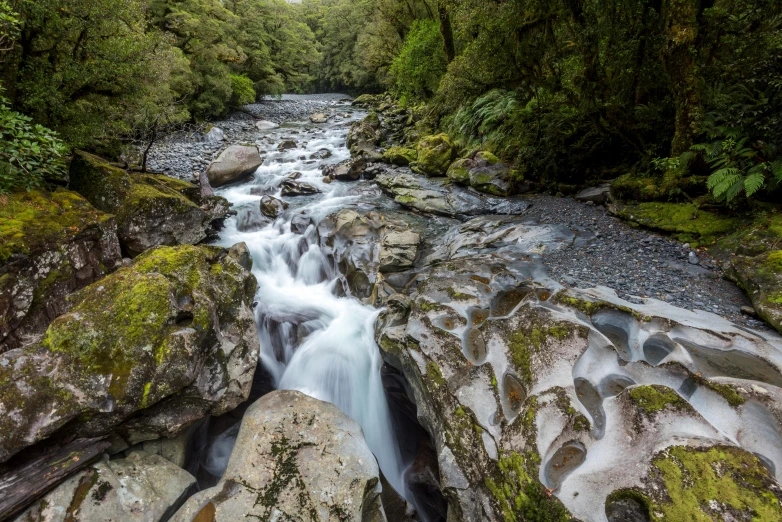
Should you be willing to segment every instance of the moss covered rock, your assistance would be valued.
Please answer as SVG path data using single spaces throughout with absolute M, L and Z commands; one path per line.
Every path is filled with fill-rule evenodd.
M 221 414 L 233 408 L 248 396 L 259 350 L 251 306 L 256 288 L 255 278 L 240 264 L 241 252 L 233 253 L 217 247 L 182 246 L 157 248 L 138 257 L 133 265 L 122 269 L 71 296 L 71 310 L 51 323 L 40 342 L 0 355 L 0 463 L 18 451 L 61 430 L 74 418 L 80 421 L 68 426 L 68 433 L 85 436 L 105 435 L 116 429 L 129 445 L 148 439 L 173 435 L 207 413 Z M 118 425 L 134 414 L 131 430 Z
M 39 190 L 10 194 L 0 206 L 0 334 L 0 353 L 33 341 L 45 331 L 48 324 L 67 309 L 65 296 L 88 285 L 116 268 L 122 262 L 114 217 L 98 210 L 77 193 L 60 189 L 52 193 Z
M 83 152 L 77 152 L 72 162 L 70 172 L 70 187 L 81 194 L 98 209 L 116 215 L 120 245 L 129 256 L 135 256 L 149 248 L 161 245 L 195 244 L 206 238 L 212 221 L 223 217 L 229 208 L 226 204 L 215 205 L 213 196 L 201 198 L 198 187 L 186 182 L 164 176 L 131 174 L 111 165 L 100 158 Z
M 413 171 L 428 176 L 445 176 L 448 169 L 456 156 L 456 149 L 454 144 L 447 134 L 443 133 L 426 137 L 419 141 L 417 147 L 417 161 L 411 165 Z
M 372 112 L 361 121 L 353 123 L 349 130 L 347 138 L 347 145 L 352 155 L 373 161 L 378 161 L 382 160 L 382 154 L 378 152 L 377 147 L 382 142 L 385 137 L 385 131 L 376 112 Z
M 745 256 L 737 256 L 732 261 L 728 273 L 737 283 L 740 287 L 746 291 L 759 315 L 782 334 L 782 250 L 773 250 L 753 257 Z
M 474 167 L 472 158 L 462 158 L 453 162 L 449 167 L 446 173 L 446 176 L 453 181 L 460 184 L 469 186 L 470 182 L 470 170 Z
M 384 162 L 396 165 L 405 166 L 417 160 L 417 151 L 414 149 L 404 147 L 394 146 L 385 151 L 382 158 Z
M 612 211 L 621 218 L 648 228 L 672 234 L 676 238 L 683 242 L 697 243 L 701 245 L 709 245 L 715 242 L 718 238 L 728 235 L 747 222 L 744 218 L 722 215 L 697 208 L 695 204 L 689 203 L 667 203 L 653 202 L 634 205 L 620 206 L 612 206 Z
M 630 499 L 640 507 L 640 511 L 651 521 L 690 521 L 735 520 L 768 521 L 782 520 L 782 490 L 769 472 L 755 455 L 739 448 L 726 446 L 701 447 L 672 446 L 656 454 L 652 461 L 648 475 L 645 479 L 646 487 L 635 489 L 619 489 L 608 498 L 608 506 L 624 499 Z
M 645 202 L 659 200 L 663 195 L 660 188 L 661 180 L 653 177 L 647 177 L 635 176 L 631 174 L 627 174 L 620 177 L 613 182 L 610 187 L 611 195 L 617 200 L 626 201 Z

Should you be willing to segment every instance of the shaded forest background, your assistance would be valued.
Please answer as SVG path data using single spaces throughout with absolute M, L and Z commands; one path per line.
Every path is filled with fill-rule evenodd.
M 0 192 L 33 186 L 59 171 L 69 150 L 80 147 L 116 158 L 126 143 L 155 129 L 214 119 L 268 94 L 340 91 L 356 94 L 389 91 L 399 105 L 415 113 L 417 125 L 451 134 L 464 149 L 486 149 L 515 164 L 518 175 L 555 189 L 620 178 L 615 190 L 635 200 L 708 198 L 711 203 L 742 208 L 759 201 L 779 201 L 782 165 L 782 3 L 772 0 L 310 0 L 291 5 L 279 0 L 0 0 L 0 55 L 2 62 L 0 124 Z

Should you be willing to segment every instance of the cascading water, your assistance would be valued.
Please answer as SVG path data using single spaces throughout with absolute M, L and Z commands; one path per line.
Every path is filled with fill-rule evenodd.
M 374 338 L 374 324 L 378 311 L 351 297 L 337 297 L 335 290 L 339 276 L 331 261 L 319 248 L 315 224 L 331 213 L 360 201 L 352 184 L 324 183 L 321 168 L 325 164 L 339 162 L 350 157 L 345 145 L 349 123 L 364 116 L 357 113 L 340 121 L 317 126 L 301 123 L 259 133 L 259 148 L 266 157 L 263 164 L 249 181 L 220 190 L 218 194 L 229 200 L 239 214 L 226 222 L 218 244 L 226 246 L 245 241 L 254 260 L 253 271 L 259 285 L 255 310 L 261 344 L 261 359 L 277 388 L 298 390 L 319 399 L 333 403 L 359 423 L 384 475 L 399 493 L 405 494 L 402 464 L 381 379 L 382 360 Z M 236 433 L 222 434 L 208 456 L 212 474 L 224 470 Z M 282 198 L 279 184 L 295 172 L 301 173 L 297 180 L 321 189 L 320 195 Z M 291 204 L 286 213 L 270 223 L 264 225 L 258 204 L 263 194 L 275 196 Z M 302 214 L 313 219 L 303 235 L 292 232 L 291 219 Z M 276 147 L 284 139 L 295 139 L 298 143 L 296 148 L 280 151 Z M 332 153 L 327 160 L 316 159 L 326 154 L 324 149 Z

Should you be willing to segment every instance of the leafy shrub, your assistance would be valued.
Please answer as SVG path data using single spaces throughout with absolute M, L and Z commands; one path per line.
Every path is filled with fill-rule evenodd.
M 447 66 L 438 22 L 434 20 L 415 20 L 405 40 L 403 48 L 391 65 L 390 74 L 393 81 L 395 93 L 402 98 L 424 99 L 432 96 L 437 90 L 441 78 L 445 72 Z
M 62 178 L 65 173 L 65 165 L 63 158 L 67 148 L 54 132 L 38 124 L 32 126 L 30 118 L 10 109 L 6 98 L 0 97 L 0 195 L 15 190 L 29 190 L 43 185 L 44 180 Z
M 242 75 L 230 75 L 232 93 L 231 100 L 231 104 L 235 107 L 240 107 L 244 105 L 255 103 L 257 94 L 254 88 L 252 80 L 246 76 Z

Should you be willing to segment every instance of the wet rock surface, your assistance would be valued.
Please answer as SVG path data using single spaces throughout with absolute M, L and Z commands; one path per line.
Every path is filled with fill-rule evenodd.
M 317 400 L 295 391 L 275 391 L 265 396 L 250 407 L 245 414 L 231 459 L 220 483 L 191 497 L 171 520 L 175 522 L 189 522 L 193 520 L 211 520 L 215 522 L 232 522 L 255 516 L 261 520 L 302 518 L 314 521 L 350 520 L 355 521 L 385 521 L 380 496 L 381 489 L 378 466 L 364 439 L 360 426 L 332 404 Z
M 64 522 L 75 520 L 86 522 L 120 521 L 141 522 L 164 520 L 174 513 L 185 499 L 191 487 L 195 485 L 195 478 L 180 467 L 159 456 L 140 451 L 131 453 L 127 458 L 102 461 L 73 476 L 33 504 L 17 518 L 14 522 Z
M 122 261 L 115 217 L 96 210 L 79 194 L 61 189 L 53 193 L 35 190 L 30 192 L 11 195 L 0 211 L 3 224 L 0 254 L 0 353 L 32 342 L 41 335 L 55 318 L 67 310 L 67 296 L 102 277 L 120 265 Z
M 175 435 L 208 413 L 221 414 L 234 408 L 248 396 L 258 356 L 258 342 L 250 308 L 257 287 L 254 279 L 238 260 L 241 256 L 238 250 L 229 252 L 217 247 L 161 247 L 138 257 L 135 262 L 79 292 L 71 299 L 69 312 L 52 322 L 41 341 L 0 355 L 0 461 L 4 461 L 27 446 L 52 436 L 88 437 L 114 435 L 114 447 L 128 447 L 145 440 Z M 68 424 L 77 417 L 83 421 Z

